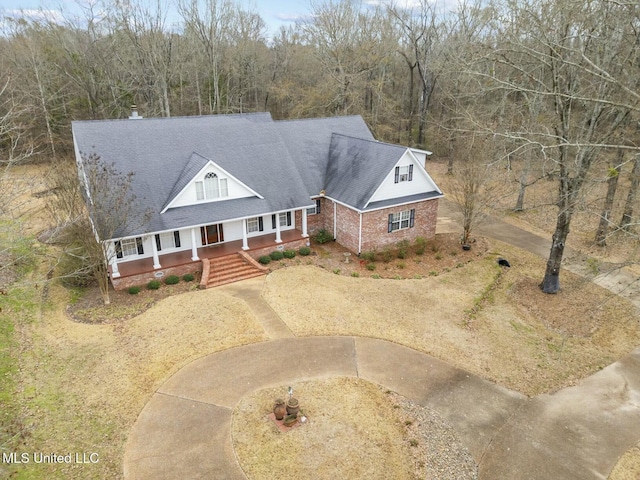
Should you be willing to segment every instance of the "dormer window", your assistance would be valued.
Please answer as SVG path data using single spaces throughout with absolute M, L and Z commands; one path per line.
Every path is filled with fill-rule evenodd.
M 195 183 L 197 200 L 210 200 L 227 197 L 228 195 L 228 186 L 226 178 L 219 178 L 214 172 L 210 172 L 205 175 L 204 181 L 196 181 Z
M 413 173 L 413 164 L 403 166 L 395 166 L 395 179 L 394 183 L 412 181 Z

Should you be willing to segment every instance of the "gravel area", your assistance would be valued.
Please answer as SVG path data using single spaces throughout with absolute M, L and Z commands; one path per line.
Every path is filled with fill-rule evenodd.
M 416 442 L 411 442 L 415 464 L 416 478 L 430 480 L 478 480 L 478 468 L 468 449 L 462 444 L 455 431 L 437 412 L 428 408 L 417 404 L 394 392 L 387 392 L 393 402 L 401 407 L 401 414 L 404 418 L 404 423 L 407 429 L 407 436 Z

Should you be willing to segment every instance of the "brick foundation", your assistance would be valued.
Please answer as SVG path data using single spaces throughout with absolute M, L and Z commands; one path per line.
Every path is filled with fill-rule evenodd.
M 161 281 L 168 276 L 173 275 L 182 276 L 189 273 L 194 274 L 200 273 L 202 270 L 202 261 L 198 261 L 192 263 L 171 267 L 159 269 L 155 271 L 137 274 L 124 277 L 112 278 L 111 281 L 115 290 L 123 290 L 133 286 L 144 286 L 150 281 L 155 279 Z M 157 273 L 162 271 L 163 275 L 158 278 Z
M 276 245 L 271 245 L 271 246 L 259 249 L 246 251 L 246 253 L 254 259 L 257 260 L 260 256 L 267 255 L 278 249 Z M 283 248 L 283 250 L 296 250 L 301 247 L 306 245 L 308 239 L 304 238 L 285 243 L 280 244 Z

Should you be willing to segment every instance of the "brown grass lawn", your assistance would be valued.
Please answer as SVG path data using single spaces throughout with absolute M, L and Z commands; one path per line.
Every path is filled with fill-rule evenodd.
M 640 341 L 640 328 L 634 307 L 628 302 L 568 272 L 563 272 L 562 291 L 556 295 L 544 295 L 537 286 L 542 276 L 544 263 L 540 258 L 495 241 L 486 257 L 440 273 L 419 279 L 352 278 L 312 266 L 300 266 L 278 270 L 267 277 L 263 296 L 296 335 L 358 335 L 385 339 L 428 353 L 481 376 L 528 395 L 537 395 L 567 386 L 609 364 L 632 350 Z M 497 253 L 512 260 L 512 269 L 503 270 L 495 262 Z
M 40 465 L 30 464 L 19 469 L 21 478 L 41 479 L 46 478 L 121 478 L 125 440 L 136 418 L 156 388 L 169 376 L 191 360 L 207 354 L 233 347 L 266 339 L 263 330 L 243 302 L 215 290 L 193 292 L 167 298 L 158 302 L 144 313 L 132 319 L 104 325 L 90 325 L 71 321 L 63 308 L 69 301 L 69 293 L 55 285 L 51 292 L 50 306 L 44 310 L 41 318 L 17 327 L 20 339 L 19 366 L 19 396 L 25 432 L 20 451 L 64 454 L 72 452 L 95 452 L 99 454 L 99 463 L 90 466 L 58 464 Z

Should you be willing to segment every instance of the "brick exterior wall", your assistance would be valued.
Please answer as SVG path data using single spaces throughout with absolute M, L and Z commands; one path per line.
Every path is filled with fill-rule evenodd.
M 362 237 L 362 251 L 369 251 L 382 248 L 386 245 L 392 246 L 402 240 L 408 240 L 412 242 L 418 237 L 423 237 L 429 239 L 434 237 L 436 232 L 436 228 L 438 205 L 438 199 L 434 199 L 396 207 L 370 212 L 363 214 Z M 398 230 L 388 233 L 388 220 L 389 214 L 411 209 L 415 209 L 414 227 L 405 229 Z
M 173 275 L 182 276 L 189 273 L 194 274 L 200 273 L 202 270 L 202 261 L 198 261 L 192 263 L 160 269 L 153 272 L 148 272 L 124 277 L 112 278 L 111 281 L 115 290 L 122 290 L 127 289 L 132 286 L 144 286 L 150 281 L 156 279 L 161 281 L 168 276 Z M 163 272 L 162 277 L 156 277 L 156 273 Z
M 358 253 L 360 216 L 357 212 L 342 205 L 338 204 L 336 206 L 336 241 L 351 251 Z
M 332 234 L 333 234 L 333 202 L 326 198 L 320 198 L 320 214 L 310 215 L 307 216 L 307 233 L 311 236 L 317 233 L 320 229 L 324 229 Z M 295 224 L 297 229 L 301 230 L 302 221 L 301 216 L 301 211 L 297 210 L 295 213 Z
M 412 242 L 418 237 L 423 237 L 429 239 L 435 236 L 437 219 L 438 199 L 434 199 L 376 211 L 364 213 L 362 219 L 362 242 L 361 251 L 380 249 L 387 245 L 393 246 L 398 242 L 405 239 Z M 336 204 L 336 241 L 351 251 L 358 253 L 358 244 L 359 214 L 353 210 L 340 204 Z M 323 228 L 333 234 L 333 216 L 334 202 L 326 198 L 321 198 L 321 214 L 308 216 L 307 226 L 309 235 L 313 236 L 319 229 Z M 411 209 L 415 209 L 414 227 L 388 233 L 388 215 Z M 296 225 L 301 226 L 301 213 L 296 211 Z

